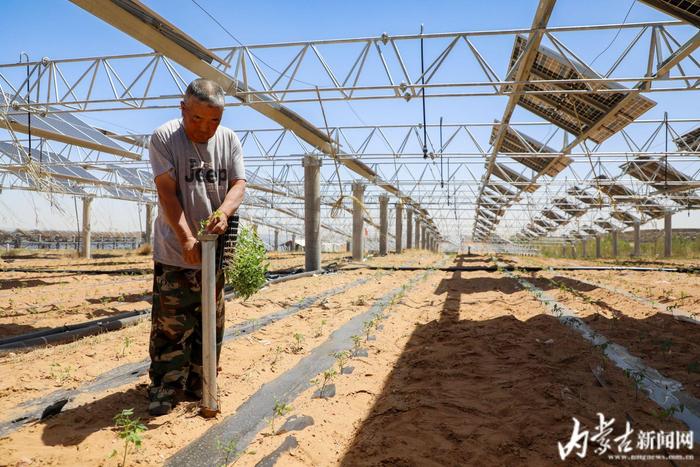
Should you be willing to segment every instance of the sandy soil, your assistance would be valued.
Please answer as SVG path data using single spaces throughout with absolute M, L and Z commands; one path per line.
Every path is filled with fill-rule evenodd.
M 545 313 L 545 308 L 513 280 L 495 272 L 430 272 L 426 280 L 408 289 L 404 297 L 391 307 L 377 338 L 363 344 L 370 355 L 351 359 L 354 372 L 335 377 L 337 396 L 326 399 L 313 398 L 311 388 L 289 403 L 293 410 L 288 416 L 311 415 L 316 423 L 298 432 L 257 435 L 235 465 L 254 465 L 277 449 L 289 435 L 299 444 L 278 459 L 277 466 L 362 465 L 548 465 L 558 463 L 557 442 L 568 442 L 575 416 L 590 430 L 597 424 L 596 412 L 615 418 L 615 435 L 622 433 L 625 419 L 637 430 L 684 429 L 678 421 L 658 416 L 658 406 L 637 394 L 631 381 L 582 338 Z M 293 366 L 350 318 L 367 310 L 376 299 L 425 272 L 356 270 L 269 286 L 246 303 L 227 302 L 227 325 L 254 319 L 287 306 L 300 299 L 365 277 L 372 280 L 225 345 L 222 355 L 223 369 L 219 379 L 224 416 L 229 414 L 259 388 Z M 146 412 L 145 376 L 135 382 L 97 393 L 80 395 L 76 405 L 43 422 L 31 424 L 0 440 L 0 465 L 117 465 L 123 444 L 118 438 L 112 416 L 131 406 L 147 426 L 141 450 L 129 454 L 130 462 L 156 466 L 218 422 L 197 417 L 195 403 L 180 403 L 171 415 L 152 419 Z M 0 358 L 0 414 L 14 414 L 16 404 L 60 388 L 73 388 L 121 364 L 140 361 L 147 355 L 148 323 L 66 345 Z M 372 265 L 433 265 L 441 256 L 420 251 L 369 260 Z M 566 459 L 582 465 L 606 465 L 605 458 L 589 452 L 586 460 Z M 460 260 L 459 264 L 488 264 L 488 258 L 471 257 Z M 294 349 L 294 334 L 303 334 L 302 349 Z M 609 304 L 628 310 L 610 296 L 600 296 Z M 596 368 L 602 369 L 603 385 L 592 374 Z M 639 317 L 630 310 L 630 322 L 640 321 Z M 600 313 L 590 309 L 589 318 Z
M 573 310 L 596 331 L 628 349 L 632 354 L 640 357 L 650 366 L 658 370 L 664 375 L 682 383 L 685 389 L 696 397 L 700 397 L 700 342 L 696 339 L 700 330 L 698 325 L 678 320 L 672 316 L 658 312 L 653 306 L 646 306 L 619 294 L 583 283 L 567 274 L 543 273 L 535 275 L 532 283 L 549 294 L 559 302 Z M 565 284 L 564 289 L 556 284 Z
M 299 446 L 282 454 L 277 465 L 292 466 L 331 465 L 355 466 L 364 465 L 408 466 L 413 465 L 552 465 L 558 462 L 557 441 L 567 442 L 571 435 L 573 415 L 589 428 L 597 425 L 596 412 L 616 418 L 616 433 L 624 428 L 623 420 L 631 420 L 636 429 L 681 429 L 679 422 L 655 418 L 656 405 L 643 398 L 637 399 L 628 379 L 582 339 L 546 313 L 540 304 L 514 281 L 496 273 L 467 272 L 461 273 L 436 273 L 425 283 L 414 288 L 392 311 L 376 341 L 368 343 L 369 359 L 352 359 L 353 373 L 336 378 L 337 396 L 327 399 L 312 398 L 312 388 L 290 403 L 293 416 L 310 415 L 316 423 L 302 431 L 271 436 L 269 432 L 259 434 L 236 464 L 251 466 L 273 453 L 292 434 Z M 604 459 L 589 453 L 584 465 L 605 465 Z M 592 368 L 603 368 L 605 387 L 600 386 L 593 375 Z
M 152 286 L 152 259 L 148 257 L 121 256 L 91 260 L 67 258 L 59 255 L 44 260 L 36 259 L 18 260 L 9 266 L 41 268 L 41 272 L 24 272 L 0 271 L 0 338 L 18 335 L 96 319 L 130 311 L 149 309 Z M 303 267 L 304 261 L 303 253 L 270 253 L 270 270 L 276 270 Z M 146 274 L 133 275 L 111 274 L 89 274 L 48 272 L 55 269 L 96 270 L 101 269 L 116 270 L 134 268 L 144 270 Z M 331 253 L 324 255 L 322 264 L 341 261 L 345 258 L 345 253 Z
M 227 325 L 248 321 L 288 306 L 307 296 L 366 277 L 377 279 L 345 292 L 337 303 L 333 297 L 309 309 L 280 321 L 226 346 L 222 358 L 222 362 L 229 362 L 221 376 L 222 406 L 230 410 L 238 405 L 261 384 L 288 368 L 302 358 L 305 350 L 295 353 L 291 351 L 294 333 L 304 335 L 303 349 L 310 348 L 326 337 L 332 330 L 351 316 L 368 308 L 375 297 L 383 294 L 385 287 L 397 287 L 416 273 L 399 272 L 390 274 L 372 271 L 342 272 L 334 276 L 320 276 L 295 280 L 292 288 L 289 283 L 270 286 L 242 305 L 237 301 L 227 303 Z M 0 389 L 0 412 L 12 419 L 16 403 L 59 389 L 73 388 L 116 366 L 142 360 L 147 354 L 148 324 L 144 323 L 131 328 L 82 340 L 76 343 L 0 358 L 0 372 L 14 377 L 0 379 L 4 387 Z M 132 384 L 103 393 L 81 397 L 82 407 L 66 411 L 54 420 L 61 429 L 56 431 L 43 424 L 28 427 L 0 441 L 0 452 L 16 453 L 14 463 L 29 455 L 42 464 L 75 465 L 75 444 L 86 446 L 78 433 L 85 431 L 101 433 L 107 446 L 115 445 L 111 419 L 121 408 L 136 407 L 138 415 L 145 416 L 145 378 L 141 378 L 136 387 Z M 153 450 L 140 452 L 149 463 L 159 464 L 164 454 L 162 443 L 153 443 Z M 104 458 L 111 449 L 95 451 L 96 456 L 80 460 L 81 465 L 116 464 Z M 67 435 L 57 444 L 69 446 L 62 455 L 53 443 L 45 441 L 46 429 L 58 436 Z M 180 406 L 172 416 L 174 420 L 195 410 L 194 404 Z M 200 420 L 199 428 L 188 432 L 193 438 L 215 422 Z M 408 261 L 400 256 L 383 260 L 403 264 Z M 94 419 L 93 406 L 98 404 L 100 421 Z M 169 441 L 171 452 L 182 444 Z M 172 422 L 160 417 L 157 422 L 169 426 Z M 81 438 L 79 443 L 73 443 L 68 439 Z M 162 439 L 171 438 L 166 429 Z M 10 446 L 24 446 L 20 451 Z M 68 434 L 65 426 L 73 427 Z
M 591 257 L 583 258 L 579 257 L 575 258 L 547 258 L 536 256 L 507 256 L 507 258 L 519 265 L 526 266 L 620 266 L 643 267 L 700 267 L 700 259 L 670 258 L 641 258 L 621 257 L 616 259 L 610 258 L 604 258 L 596 259 Z

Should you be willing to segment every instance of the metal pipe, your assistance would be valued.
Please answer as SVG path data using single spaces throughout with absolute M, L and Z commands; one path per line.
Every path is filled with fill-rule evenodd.
M 210 417 L 219 412 L 216 376 L 217 369 L 216 354 L 216 268 L 215 259 L 217 234 L 203 234 L 198 237 L 201 243 L 202 263 L 201 290 L 202 338 L 203 373 L 202 377 L 203 393 L 201 412 L 205 417 Z

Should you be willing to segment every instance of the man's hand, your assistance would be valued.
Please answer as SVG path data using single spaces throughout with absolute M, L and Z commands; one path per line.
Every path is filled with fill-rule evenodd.
M 219 234 L 223 234 L 227 230 L 228 224 L 228 216 L 220 210 L 216 210 L 208 219 L 207 225 L 205 229 L 207 233 Z
M 181 243 L 183 256 L 184 261 L 188 264 L 197 265 L 201 263 L 201 258 L 200 243 L 196 238 L 192 237 L 188 237 L 185 241 Z

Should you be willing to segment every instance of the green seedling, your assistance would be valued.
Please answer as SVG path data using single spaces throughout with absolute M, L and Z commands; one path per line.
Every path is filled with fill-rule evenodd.
M 363 324 L 363 331 L 365 335 L 365 342 L 367 342 L 368 341 L 372 330 L 374 326 L 374 324 L 373 320 L 368 320 L 370 321 L 365 321 Z
M 133 444 L 134 448 L 137 449 L 141 447 L 142 443 L 141 433 L 147 430 L 147 427 L 141 423 L 139 418 L 133 418 L 133 409 L 125 409 L 114 417 L 115 426 L 119 429 L 118 434 L 119 438 L 124 440 L 124 448 L 121 466 L 126 467 L 126 462 L 127 454 L 129 450 L 129 446 Z
M 133 339 L 129 338 L 131 337 L 125 336 L 123 342 L 122 348 L 120 354 L 117 355 L 117 359 L 125 356 L 125 353 L 127 349 L 131 344 Z
M 321 337 L 323 334 L 323 330 L 325 323 L 326 325 L 326 320 L 322 320 L 319 326 L 315 332 L 314 335 L 315 338 Z
M 683 412 L 685 408 L 682 404 L 678 406 L 671 406 L 667 408 L 657 411 L 654 415 L 661 420 L 664 420 L 672 416 L 677 413 Z
M 221 452 L 225 454 L 225 458 L 223 463 L 222 463 L 221 467 L 226 467 L 233 464 L 238 460 L 243 453 L 238 451 L 237 447 L 238 439 L 233 437 L 228 443 L 224 443 L 219 439 L 217 442 L 217 447 Z
M 321 398 L 325 398 L 324 393 L 326 387 L 330 384 L 337 374 L 334 369 L 330 369 L 323 372 L 320 379 L 316 378 L 310 381 L 310 382 L 318 387 L 319 395 Z
M 231 263 L 224 271 L 226 281 L 233 289 L 237 296 L 241 297 L 244 301 L 261 289 L 266 283 L 266 274 L 269 267 L 269 263 L 266 259 L 266 250 L 263 242 L 252 229 L 243 227 L 239 233 L 235 250 Z
M 358 335 L 354 335 L 350 337 L 353 341 L 354 347 L 353 347 L 355 352 L 357 352 L 361 347 L 362 341 L 362 337 Z
M 292 410 L 292 407 L 276 399 L 273 409 L 272 414 L 270 421 L 270 426 L 272 436 L 275 434 L 275 428 L 274 426 L 276 418 L 284 416 Z
M 304 335 L 299 333 L 294 333 L 296 334 L 293 334 L 294 343 L 292 345 L 292 352 L 296 354 L 296 353 L 300 353 L 303 349 L 303 343 L 305 339 Z
M 272 359 L 270 363 L 271 365 L 271 369 L 272 367 L 273 371 L 277 363 L 282 352 L 282 348 L 278 346 L 274 350 Z
M 338 364 L 339 370 L 339 374 L 343 375 L 343 370 L 345 365 L 349 359 L 350 355 L 348 351 L 340 351 L 332 354 Z
M 62 384 L 71 378 L 72 366 L 63 367 L 58 363 L 53 363 L 49 366 L 51 367 L 50 374 L 51 378 L 58 382 L 60 384 Z
M 635 388 L 635 400 L 639 399 L 638 398 L 638 393 L 641 386 L 641 383 L 645 376 L 644 371 L 632 371 L 626 368 L 624 371 L 625 376 L 626 376 L 633 381 Z

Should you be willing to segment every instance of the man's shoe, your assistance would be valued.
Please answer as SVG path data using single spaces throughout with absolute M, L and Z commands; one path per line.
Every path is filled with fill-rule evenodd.
M 174 404 L 174 396 L 175 392 L 174 389 L 163 387 L 151 387 L 149 390 L 149 414 L 153 416 L 160 416 L 165 415 L 171 412 Z

